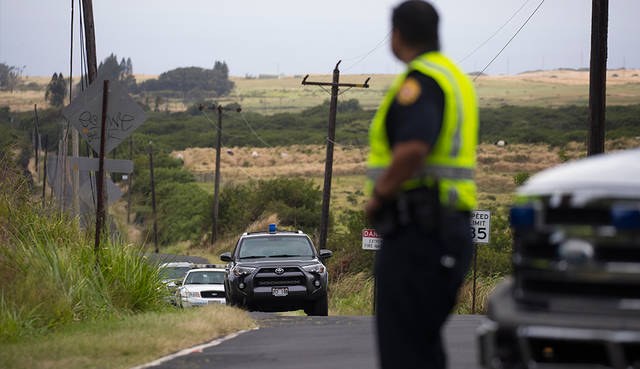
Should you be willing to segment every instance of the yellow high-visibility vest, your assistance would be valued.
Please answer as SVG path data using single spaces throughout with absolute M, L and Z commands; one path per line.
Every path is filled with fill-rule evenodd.
M 382 102 L 371 124 L 369 133 L 370 145 L 370 152 L 368 160 L 368 177 L 367 190 L 371 193 L 374 183 L 382 172 L 391 164 L 392 154 L 387 135 L 386 124 L 387 113 L 408 74 L 413 71 L 417 71 L 435 80 L 444 93 L 444 102 L 443 121 L 438 138 L 425 159 L 423 166 L 413 177 L 402 184 L 402 191 L 423 187 L 432 187 L 438 182 L 441 203 L 445 206 L 459 210 L 470 210 L 476 207 L 476 187 L 473 177 L 476 164 L 476 149 L 478 137 L 478 113 L 475 89 L 470 79 L 449 59 L 439 52 L 429 52 L 421 55 L 408 64 L 408 69 L 394 81 Z

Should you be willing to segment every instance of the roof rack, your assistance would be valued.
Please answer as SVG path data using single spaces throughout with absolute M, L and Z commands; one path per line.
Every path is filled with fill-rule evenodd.
M 275 232 L 263 231 L 249 232 L 245 232 L 244 231 L 243 236 L 255 234 L 271 234 L 286 233 L 303 234 L 305 233 L 300 230 L 295 231 L 285 230 L 278 230 Z
M 209 268 L 215 268 L 224 269 L 226 265 L 222 264 L 194 264 L 194 267 L 191 269 Z

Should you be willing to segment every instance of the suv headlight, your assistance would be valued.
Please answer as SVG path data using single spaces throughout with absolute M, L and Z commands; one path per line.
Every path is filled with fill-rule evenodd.
M 301 267 L 306 271 L 312 273 L 323 273 L 325 270 L 325 268 L 323 264 L 319 263 L 317 264 L 315 264 Z
M 233 269 L 233 274 L 236 276 L 247 275 L 252 273 L 256 268 L 252 267 L 249 267 L 237 266 Z

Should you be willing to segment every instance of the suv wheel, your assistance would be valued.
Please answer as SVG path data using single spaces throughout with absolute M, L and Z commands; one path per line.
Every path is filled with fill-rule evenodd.
M 325 296 L 309 304 L 304 310 L 307 315 L 312 316 L 328 316 L 328 299 L 326 295 Z

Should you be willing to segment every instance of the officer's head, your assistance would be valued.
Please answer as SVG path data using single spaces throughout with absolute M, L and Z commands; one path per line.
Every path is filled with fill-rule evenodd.
M 416 56 L 425 52 L 439 50 L 440 46 L 439 42 L 438 29 L 439 16 L 434 7 L 430 4 L 421 0 L 408 0 L 395 7 L 392 14 L 392 49 L 395 55 L 401 60 L 408 62 Z

